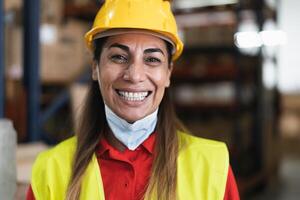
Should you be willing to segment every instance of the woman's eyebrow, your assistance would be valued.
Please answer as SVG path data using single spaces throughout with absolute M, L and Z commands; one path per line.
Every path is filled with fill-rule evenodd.
M 125 45 L 117 43 L 115 43 L 113 44 L 108 47 L 109 49 L 114 47 L 119 48 L 127 52 L 129 52 L 129 47 Z
M 164 55 L 163 51 L 159 48 L 151 48 L 144 50 L 144 53 L 150 53 L 159 52 Z

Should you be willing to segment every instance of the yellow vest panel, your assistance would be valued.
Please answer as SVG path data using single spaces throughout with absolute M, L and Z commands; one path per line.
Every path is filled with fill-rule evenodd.
M 228 172 L 229 162 L 228 152 L 225 144 L 220 142 L 195 137 L 182 132 L 178 132 L 180 148 L 177 165 L 177 195 L 179 200 L 223 200 L 224 196 Z M 76 146 L 76 138 L 74 137 L 63 142 L 51 149 L 40 154 L 34 164 L 32 174 L 32 179 L 31 183 L 33 192 L 36 200 L 64 200 L 66 195 L 67 188 L 71 173 L 72 161 Z M 93 157 L 85 173 L 83 180 L 80 199 L 83 200 L 104 200 L 104 190 L 97 158 L 94 154 Z

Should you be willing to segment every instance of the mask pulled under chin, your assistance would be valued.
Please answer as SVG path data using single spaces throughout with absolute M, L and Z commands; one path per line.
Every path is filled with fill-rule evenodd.
M 151 114 L 133 123 L 129 123 L 125 120 L 116 115 L 106 104 L 105 107 L 105 111 L 107 122 L 115 137 L 129 149 L 134 150 L 148 138 L 154 130 L 156 126 L 157 122 L 157 117 L 158 109 L 156 110 Z

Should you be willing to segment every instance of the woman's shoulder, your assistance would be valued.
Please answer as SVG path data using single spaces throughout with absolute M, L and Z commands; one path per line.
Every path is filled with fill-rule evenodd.
M 194 162 L 190 165 L 192 166 L 195 164 L 199 165 L 199 163 L 209 163 L 208 166 L 212 166 L 218 171 L 227 172 L 229 164 L 229 155 L 228 150 L 225 143 L 218 141 L 194 136 L 188 133 L 182 132 L 178 132 L 179 138 L 179 146 L 180 150 L 179 155 L 179 160 L 182 163 Z
M 43 165 L 47 163 L 55 161 L 55 162 L 59 162 L 60 161 L 65 162 L 72 159 L 73 156 L 75 151 L 76 145 L 76 137 L 72 137 L 70 138 L 65 140 L 47 150 L 40 153 L 37 157 L 35 163 L 35 165 Z
M 34 192 L 35 197 L 40 197 L 36 199 L 44 199 L 43 197 L 49 193 L 49 187 L 55 188 L 55 191 L 59 191 L 67 185 L 69 178 L 71 174 L 72 162 L 73 157 L 76 146 L 76 138 L 72 137 L 43 152 L 38 155 L 32 168 L 31 183 L 32 188 Z M 61 194 L 59 193 L 54 195 Z
M 194 157 L 200 157 L 198 156 L 205 158 L 214 159 L 212 158 L 218 159 L 222 158 L 222 160 L 225 159 L 225 161 L 229 159 L 229 155 L 227 147 L 225 143 L 224 142 L 208 139 L 203 138 L 194 136 L 188 133 L 179 131 L 178 133 L 179 137 L 179 146 L 181 154 L 184 155 Z
M 217 141 L 194 136 L 188 133 L 178 131 L 179 145 L 179 154 L 177 162 L 178 164 L 179 183 L 185 183 L 184 187 L 191 192 L 185 192 L 181 197 L 189 195 L 188 199 L 207 199 L 207 197 L 212 197 L 209 199 L 222 199 L 225 189 L 228 172 L 229 162 L 228 151 L 226 147 L 225 143 Z M 211 188 L 217 188 L 217 190 L 211 190 Z
M 227 148 L 225 143 L 223 142 L 210 139 L 208 139 L 192 135 L 193 134 L 181 131 L 178 131 L 179 141 L 179 142 L 182 146 L 187 145 L 190 147 L 197 146 L 197 147 L 202 146 L 214 148 Z

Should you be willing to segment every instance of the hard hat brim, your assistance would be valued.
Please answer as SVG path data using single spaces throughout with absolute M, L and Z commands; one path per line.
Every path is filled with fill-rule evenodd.
M 93 51 L 94 47 L 92 42 L 96 39 L 117 35 L 129 33 L 135 33 L 146 34 L 150 35 L 155 36 L 168 42 L 172 45 L 172 59 L 173 61 L 177 59 L 181 54 L 183 49 L 183 43 L 177 38 L 170 34 L 166 32 L 149 30 L 145 29 L 129 28 L 117 28 L 107 29 L 99 28 L 95 28 L 86 33 L 85 37 L 86 43 L 88 48 Z

